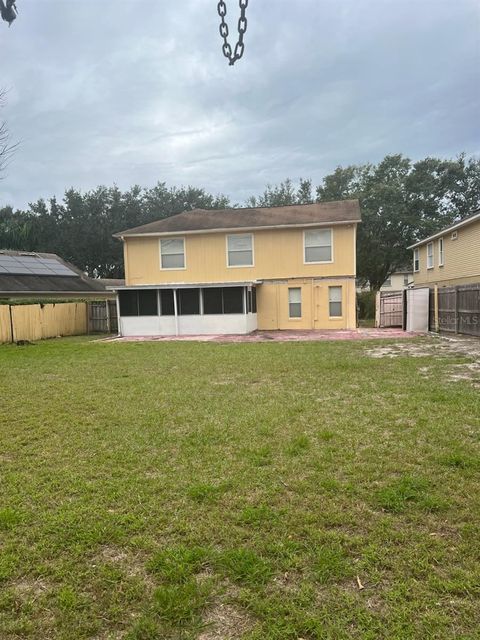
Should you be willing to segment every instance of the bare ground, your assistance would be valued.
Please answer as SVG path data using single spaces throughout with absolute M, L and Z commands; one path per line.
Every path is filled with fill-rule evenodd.
M 448 358 L 452 356 L 457 356 L 468 358 L 469 362 L 454 364 L 449 366 L 448 380 L 454 382 L 464 380 L 471 381 L 474 386 L 480 388 L 480 340 L 476 338 L 458 337 L 434 336 L 420 342 L 401 342 L 384 346 L 378 346 L 366 349 L 364 353 L 373 358 L 394 358 L 407 356 L 415 358 L 433 357 L 438 358 Z M 431 366 L 423 366 L 419 368 L 419 373 L 423 376 L 430 377 Z

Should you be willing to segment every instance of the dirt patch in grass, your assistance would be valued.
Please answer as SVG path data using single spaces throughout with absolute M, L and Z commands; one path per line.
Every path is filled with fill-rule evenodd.
M 134 578 L 140 578 L 148 588 L 153 589 L 155 584 L 146 568 L 146 562 L 147 558 L 144 554 L 134 553 L 118 547 L 106 545 L 102 547 L 101 551 L 97 554 L 93 561 L 92 566 L 98 566 L 106 563 L 118 567 L 127 577 Z
M 204 618 L 205 630 L 200 633 L 197 640 L 236 640 L 241 638 L 253 627 L 253 621 L 247 614 L 231 604 L 218 603 L 207 611 Z
M 48 583 L 40 579 L 32 579 L 24 578 L 19 580 L 12 585 L 14 592 L 23 600 L 36 599 L 46 593 L 49 589 Z
M 366 355 L 373 358 L 391 358 L 406 357 L 421 358 L 426 357 L 438 359 L 454 356 L 469 358 L 470 362 L 449 365 L 446 380 L 451 382 L 464 381 L 470 381 L 475 388 L 480 388 L 480 340 L 474 338 L 446 337 L 442 336 L 429 341 L 419 342 L 399 342 L 394 344 L 374 347 L 365 350 Z M 430 378 L 433 374 L 433 366 L 421 366 L 418 370 L 422 377 Z

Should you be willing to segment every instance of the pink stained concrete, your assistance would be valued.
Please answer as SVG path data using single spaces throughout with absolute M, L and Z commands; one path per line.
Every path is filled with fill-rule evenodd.
M 376 339 L 402 339 L 416 337 L 425 334 L 404 331 L 400 329 L 383 329 L 361 328 L 354 330 L 325 330 L 321 331 L 313 330 L 295 331 L 291 330 L 265 331 L 256 331 L 247 335 L 193 335 L 171 336 L 143 336 L 108 338 L 103 341 L 128 342 L 150 342 L 173 341 L 225 342 L 230 343 L 277 342 L 326 341 Z

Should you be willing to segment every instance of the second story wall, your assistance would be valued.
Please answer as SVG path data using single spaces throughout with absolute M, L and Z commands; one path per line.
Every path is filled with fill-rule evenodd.
M 451 285 L 480 281 L 480 220 L 479 220 L 458 229 L 456 233 L 456 238 L 452 240 L 452 231 L 448 231 L 439 238 L 432 240 L 430 251 L 433 255 L 433 266 L 429 269 L 427 252 L 429 243 L 424 244 L 419 247 L 419 270 L 413 273 L 415 286 L 424 285 L 432 285 L 438 283 L 446 285 Z M 441 249 L 441 239 L 443 239 L 443 260 Z
M 227 267 L 227 235 L 237 235 L 224 233 L 197 233 L 171 236 L 167 238 L 185 238 L 185 269 L 160 269 L 160 237 L 154 236 L 126 237 L 124 247 L 126 284 L 130 286 L 182 282 L 221 282 L 303 277 L 316 277 L 355 276 L 355 257 L 356 225 L 352 223 L 317 228 L 319 229 L 332 228 L 332 262 L 304 264 L 304 230 L 299 228 L 249 231 L 242 231 L 239 235 L 253 233 L 253 267 Z

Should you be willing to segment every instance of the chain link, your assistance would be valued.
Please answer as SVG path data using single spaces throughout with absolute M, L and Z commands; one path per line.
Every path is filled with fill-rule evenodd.
M 229 61 L 229 65 L 231 66 L 244 55 L 244 43 L 243 41 L 247 26 L 246 10 L 248 5 L 248 0 L 239 0 L 240 13 L 240 17 L 238 21 L 238 40 L 233 50 L 232 47 L 228 41 L 229 30 L 227 22 L 226 22 L 227 8 L 224 0 L 219 0 L 217 6 L 217 10 L 221 20 L 219 28 L 220 35 L 223 40 L 222 50 L 223 54 Z

